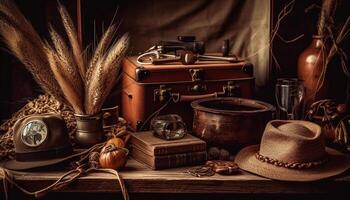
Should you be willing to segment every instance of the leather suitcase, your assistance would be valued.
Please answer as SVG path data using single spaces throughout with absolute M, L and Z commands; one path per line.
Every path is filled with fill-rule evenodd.
M 184 65 L 178 63 L 163 65 L 139 65 L 136 61 L 136 57 L 128 57 L 123 60 L 122 65 L 123 74 L 122 79 L 121 110 L 121 114 L 127 121 L 131 123 L 131 127 L 138 131 L 148 129 L 151 118 L 156 115 L 171 114 L 177 114 L 181 116 L 186 124 L 188 129 L 192 130 L 192 124 L 193 116 L 190 102 L 202 98 L 207 98 L 221 96 L 239 96 L 245 98 L 252 98 L 254 87 L 253 66 L 249 63 L 245 62 L 233 63 L 213 61 L 202 61 L 192 65 Z

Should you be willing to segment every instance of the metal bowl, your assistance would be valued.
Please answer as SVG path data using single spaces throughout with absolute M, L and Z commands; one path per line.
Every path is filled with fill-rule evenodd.
M 259 143 L 266 124 L 272 119 L 275 112 L 275 107 L 267 103 L 260 101 L 248 99 L 229 97 L 225 97 L 221 98 L 215 98 L 203 99 L 192 102 L 191 105 L 194 110 L 193 132 L 198 137 L 207 142 L 208 146 L 215 146 L 224 148 L 233 151 L 238 150 L 246 146 Z

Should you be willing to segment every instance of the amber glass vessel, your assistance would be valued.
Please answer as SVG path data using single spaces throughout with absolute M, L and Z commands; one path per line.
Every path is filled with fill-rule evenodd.
M 324 65 L 327 51 L 322 39 L 322 37 L 315 35 L 312 40 L 311 44 L 300 54 L 298 61 L 298 79 L 303 81 L 303 84 L 305 88 L 305 98 L 306 108 L 308 108 L 314 101 L 322 99 L 327 98 L 328 90 L 328 82 L 327 77 L 322 81 L 320 79 L 322 72 L 324 69 Z M 321 84 L 319 88 L 317 87 Z

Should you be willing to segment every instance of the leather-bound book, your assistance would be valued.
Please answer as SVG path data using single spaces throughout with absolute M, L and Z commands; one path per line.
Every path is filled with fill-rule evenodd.
M 192 152 L 176 154 L 163 155 L 159 156 L 152 156 L 147 154 L 142 150 L 135 147 L 132 147 L 131 152 L 131 156 L 136 160 L 144 164 L 154 170 L 173 168 L 185 166 L 199 165 L 204 164 L 207 158 L 207 151 Z
M 204 141 L 189 134 L 187 134 L 184 138 L 177 140 L 167 140 L 161 139 L 153 135 L 151 131 L 145 132 L 137 132 L 132 134 L 130 142 L 132 147 L 136 147 L 143 150 L 146 154 L 154 156 L 174 154 L 185 153 L 189 152 L 206 151 L 206 144 Z
M 204 164 L 207 158 L 206 145 L 204 141 L 193 136 L 188 133 L 184 138 L 177 140 L 164 140 L 154 136 L 152 132 L 148 131 L 149 132 L 142 132 L 132 133 L 130 142 L 131 146 L 131 156 L 136 160 L 142 163 L 155 170 L 160 169 L 174 168 L 176 167 L 196 165 Z

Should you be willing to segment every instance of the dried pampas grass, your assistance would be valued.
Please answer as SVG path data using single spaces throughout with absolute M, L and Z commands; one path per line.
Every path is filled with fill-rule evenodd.
M 52 26 L 49 26 L 50 38 L 50 42 L 44 42 L 36 32 L 30 23 L 21 13 L 12 1 L 8 0 L 2 0 L 0 3 L 0 35 L 6 44 L 9 50 L 20 60 L 33 75 L 35 79 L 44 90 L 46 92 L 61 100 L 71 106 L 75 113 L 93 115 L 99 113 L 105 100 L 111 91 L 116 82 L 120 66 L 120 62 L 125 55 L 129 45 L 129 37 L 127 33 L 118 40 L 113 39 L 117 29 L 115 25 L 111 25 L 102 37 L 90 60 L 83 50 L 82 46 L 79 41 L 75 27 L 65 7 L 59 3 L 58 8 L 67 36 L 69 40 L 69 44 L 66 43 L 62 36 L 57 33 Z

